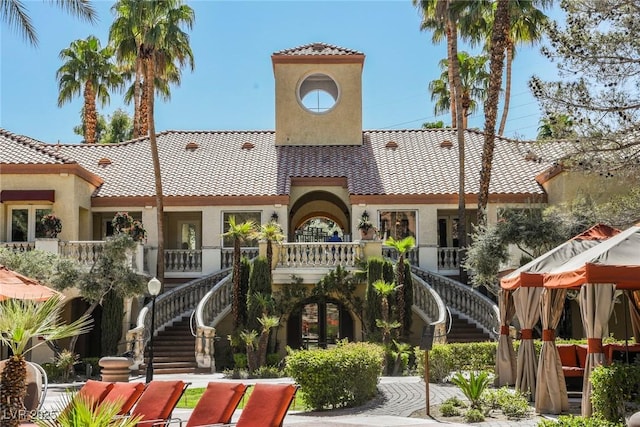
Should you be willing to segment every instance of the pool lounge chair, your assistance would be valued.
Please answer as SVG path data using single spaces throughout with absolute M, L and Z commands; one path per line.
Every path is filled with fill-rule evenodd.
M 171 416 L 174 409 L 185 390 L 190 384 L 179 380 L 175 381 L 163 381 L 155 380 L 148 383 L 144 391 L 131 411 L 131 417 L 142 417 L 137 425 L 140 427 L 152 427 L 165 426 L 169 424 L 171 420 Z
M 284 419 L 297 391 L 297 386 L 290 384 L 277 384 L 257 383 L 249 396 L 248 400 L 241 413 L 236 425 L 238 427 L 281 427 Z
M 226 424 L 230 423 L 234 412 L 238 406 L 248 387 L 242 383 L 222 382 L 209 382 L 205 391 L 196 405 L 187 422 L 185 427 L 191 427 Z

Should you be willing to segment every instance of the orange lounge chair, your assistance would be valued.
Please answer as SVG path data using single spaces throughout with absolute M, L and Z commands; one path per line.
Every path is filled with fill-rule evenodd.
M 122 405 L 117 415 L 127 415 L 141 396 L 145 389 L 145 384 L 133 382 L 115 382 L 109 391 L 103 399 L 102 402 L 118 402 Z
M 139 427 L 165 426 L 169 423 L 173 410 L 189 384 L 179 380 L 175 381 L 163 381 L 155 380 L 148 383 L 144 391 L 131 412 L 132 417 L 140 416 L 141 418 L 138 424 Z
M 257 383 L 254 387 L 243 410 L 242 411 L 237 423 L 237 427 L 281 427 L 284 419 L 297 391 L 297 386 L 290 384 L 275 384 Z
M 89 379 L 80 389 L 74 397 L 82 398 L 89 402 L 92 402 L 93 407 L 94 407 L 100 404 L 113 387 L 113 383 L 109 382 L 105 382 L 93 380 Z
M 222 382 L 210 382 L 195 407 L 185 427 L 192 427 L 219 424 L 229 424 L 233 415 L 248 387 L 242 383 Z

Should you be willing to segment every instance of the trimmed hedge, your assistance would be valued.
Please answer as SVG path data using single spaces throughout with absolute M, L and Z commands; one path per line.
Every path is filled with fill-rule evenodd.
M 594 415 L 598 416 L 612 423 L 620 422 L 624 422 L 627 411 L 626 405 L 631 404 L 640 405 L 640 364 L 635 363 L 630 365 L 618 363 L 614 363 L 609 366 L 599 366 L 594 369 L 590 376 L 590 381 L 593 385 L 591 399 L 593 405 Z
M 374 397 L 377 392 L 378 378 L 381 374 L 384 358 L 384 351 L 382 347 L 375 344 L 361 342 L 359 343 L 344 343 L 330 349 L 320 349 L 291 351 L 286 359 L 286 373 L 293 378 L 300 387 L 306 405 L 317 410 L 341 407 L 357 406 Z

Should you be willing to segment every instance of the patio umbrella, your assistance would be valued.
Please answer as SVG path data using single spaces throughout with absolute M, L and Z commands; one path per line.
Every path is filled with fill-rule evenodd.
M 604 355 L 602 347 L 602 339 L 606 334 L 608 321 L 613 309 L 613 301 L 616 289 L 631 290 L 640 289 L 640 226 L 636 225 L 620 233 L 574 257 L 545 275 L 543 280 L 545 288 L 558 289 L 580 287 L 579 301 L 581 308 L 583 325 L 587 335 L 588 346 L 583 388 L 582 405 L 582 416 L 589 416 L 592 414 L 590 374 L 595 367 L 604 363 Z
M 525 293 L 530 298 L 519 301 L 521 305 L 518 315 L 521 325 L 528 324 L 527 328 L 522 330 L 522 344 L 518 355 L 517 384 L 522 391 L 531 391 L 535 401 L 536 411 L 543 413 L 559 413 L 568 409 L 567 391 L 559 357 L 555 343 L 555 330 L 559 322 L 567 290 L 547 290 L 539 292 L 532 289 Z M 515 290 L 519 288 L 542 288 L 544 274 L 559 266 L 576 255 L 585 251 L 620 232 L 621 231 L 604 224 L 598 224 L 531 261 L 502 278 L 500 283 L 503 290 Z M 530 330 L 538 320 L 530 310 L 538 310 L 539 307 L 543 330 L 543 343 L 537 367 Z
M 7 268 L 3 265 L 0 265 L 0 301 L 11 298 L 16 299 L 22 299 L 40 301 L 44 301 L 55 295 L 59 295 L 60 293 L 42 284 L 36 280 L 27 277 Z

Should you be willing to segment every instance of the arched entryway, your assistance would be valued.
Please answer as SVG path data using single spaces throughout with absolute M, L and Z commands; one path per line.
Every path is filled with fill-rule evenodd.
M 328 299 L 315 299 L 306 300 L 297 305 L 295 309 L 290 313 L 287 324 L 287 346 L 294 348 L 327 348 L 335 345 L 338 340 L 346 339 L 354 341 L 354 321 L 350 312 L 339 301 Z
M 329 191 L 310 191 L 297 199 L 289 211 L 289 219 L 288 242 L 317 242 L 325 241 L 335 229 L 339 232 L 339 236 L 345 241 L 351 241 L 350 212 L 349 208 L 342 198 Z

